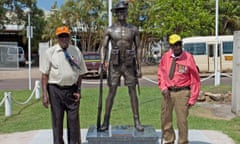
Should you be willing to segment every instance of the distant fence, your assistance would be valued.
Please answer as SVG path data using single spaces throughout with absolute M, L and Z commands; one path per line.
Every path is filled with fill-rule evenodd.
M 38 99 L 40 99 L 40 81 L 38 80 L 36 81 L 35 82 L 35 86 L 30 96 L 23 102 L 18 101 L 14 99 L 11 95 L 11 92 L 4 92 L 4 96 L 0 103 L 0 108 L 4 103 L 5 105 L 5 116 L 7 117 L 12 115 L 12 102 L 13 102 L 20 105 L 24 105 L 28 103 L 32 98 L 34 95 L 35 93 L 35 98 Z

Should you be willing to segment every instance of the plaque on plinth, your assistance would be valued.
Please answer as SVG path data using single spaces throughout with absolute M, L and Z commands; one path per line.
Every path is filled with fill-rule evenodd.
M 136 127 L 125 125 L 119 125 L 117 126 L 111 126 L 110 125 L 109 130 L 102 132 L 98 132 L 96 127 L 94 126 L 90 126 L 90 128 L 88 130 L 86 138 L 88 142 L 88 144 L 158 144 L 158 140 L 159 138 L 157 134 L 155 129 L 151 126 L 144 126 L 144 131 L 142 132 L 137 131 L 135 128 Z

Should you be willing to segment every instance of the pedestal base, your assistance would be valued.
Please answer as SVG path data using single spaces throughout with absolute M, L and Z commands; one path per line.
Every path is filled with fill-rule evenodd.
M 132 126 L 121 125 L 117 126 L 110 126 L 108 131 L 102 132 L 98 132 L 95 126 L 90 126 L 90 128 L 88 130 L 86 138 L 88 142 L 88 144 L 158 144 L 158 139 L 159 139 L 155 130 L 152 126 L 144 126 L 144 130 L 143 132 L 139 132 Z

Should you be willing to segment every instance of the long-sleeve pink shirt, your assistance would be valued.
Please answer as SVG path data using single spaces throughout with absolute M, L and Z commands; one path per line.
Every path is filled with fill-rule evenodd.
M 172 50 L 170 50 L 164 54 L 161 59 L 160 62 L 158 70 L 158 83 L 159 87 L 162 91 L 169 88 L 170 87 L 174 86 L 175 87 L 181 87 L 190 86 L 191 90 L 191 94 L 188 103 L 192 105 L 195 104 L 199 95 L 200 89 L 200 79 L 198 71 L 193 56 L 189 53 L 185 51 L 183 51 L 181 55 L 177 58 L 176 65 L 174 73 L 174 76 L 172 80 L 169 79 L 169 73 L 173 57 L 173 55 Z

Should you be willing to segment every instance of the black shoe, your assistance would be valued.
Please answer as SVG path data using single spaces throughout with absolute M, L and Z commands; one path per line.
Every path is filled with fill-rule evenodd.
M 98 130 L 98 131 L 103 132 L 108 130 L 109 128 L 109 120 L 110 116 L 107 114 L 105 114 L 104 119 L 104 120 L 101 126 Z
M 108 125 L 102 125 L 98 130 L 98 131 L 103 132 L 108 130 L 109 129 Z

